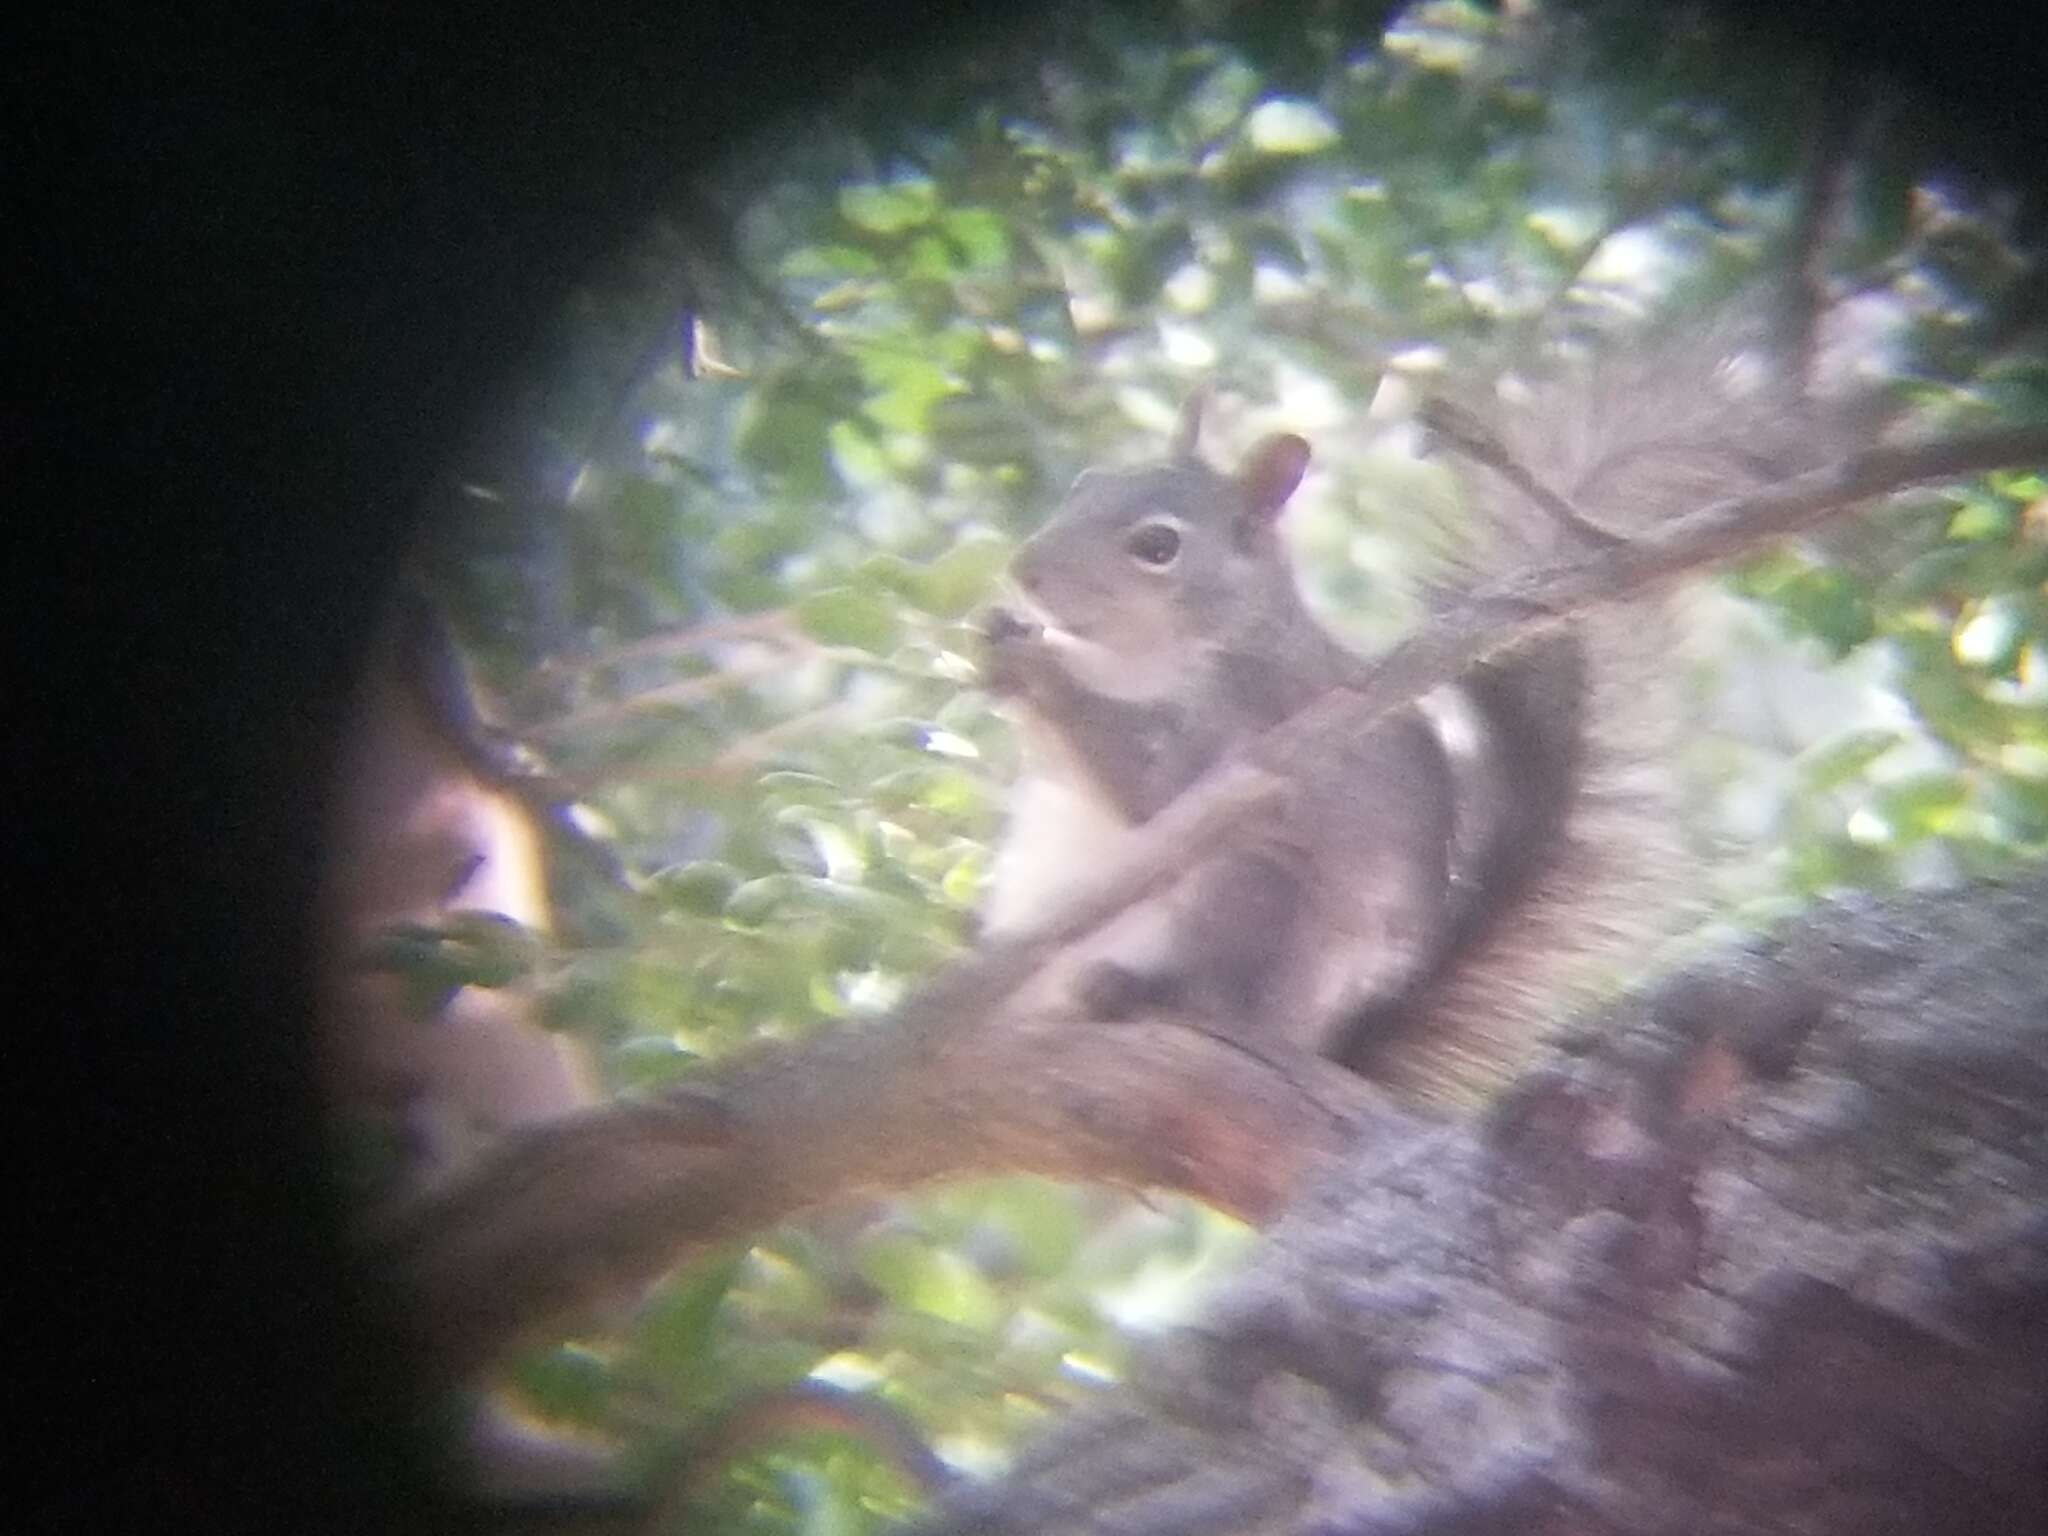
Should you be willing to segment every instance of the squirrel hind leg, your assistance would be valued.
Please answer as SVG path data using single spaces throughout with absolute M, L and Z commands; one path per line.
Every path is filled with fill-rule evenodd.
M 1148 904 L 1109 936 L 1109 942 L 1075 971 L 1067 991 L 1072 1004 L 1084 1017 L 1102 1021 L 1124 1020 L 1150 1009 L 1183 1010 L 1229 1032 L 1256 1032 L 1262 1021 L 1274 979 L 1306 907 L 1305 877 L 1292 861 L 1277 851 L 1249 848 L 1223 853 L 1202 862 L 1157 902 Z
M 1176 972 L 1187 979 L 1182 1000 L 1226 1027 L 1256 1032 L 1273 992 L 1273 982 L 1310 904 L 1306 877 L 1296 861 L 1280 851 L 1250 847 L 1218 855 L 1192 874 L 1178 893 L 1176 919 L 1172 930 Z

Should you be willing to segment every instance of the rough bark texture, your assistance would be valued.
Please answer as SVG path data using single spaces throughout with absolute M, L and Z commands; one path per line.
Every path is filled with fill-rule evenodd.
M 2020 1533 L 2048 1529 L 2048 879 L 1953 894 L 1835 904 L 1769 940 L 1692 967 L 1579 1029 L 1553 1064 L 1516 1085 L 1482 1124 L 1447 1126 L 1372 1115 L 1342 1164 L 1313 1184 L 1274 1227 L 1257 1267 L 1219 1297 L 1204 1325 L 1158 1341 L 1129 1388 L 1053 1431 L 1005 1480 L 957 1495 L 918 1529 L 938 1533 L 1671 1533 Z

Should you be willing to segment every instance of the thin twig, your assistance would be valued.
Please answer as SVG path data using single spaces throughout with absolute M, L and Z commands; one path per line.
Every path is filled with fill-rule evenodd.
M 1449 401 L 1439 398 L 1423 402 L 1418 415 L 1423 427 L 1455 451 L 1493 471 L 1534 502 L 1574 538 L 1594 547 L 1611 547 L 1625 543 L 1625 538 L 1597 525 L 1515 459 L 1502 442 L 1472 414 Z
M 688 706 L 813 659 L 813 654 L 783 654 L 727 664 L 713 672 L 646 689 L 621 698 L 591 705 L 532 727 L 529 734 L 542 739 L 559 739 L 650 710 Z
M 1529 572 L 1482 587 L 1377 661 L 1361 683 L 1336 690 L 1260 738 L 1248 754 L 1252 761 L 1282 765 L 1303 740 L 1341 718 L 1351 729 L 1460 675 L 1465 668 L 1528 634 L 1590 608 L 1626 598 L 1665 578 L 1707 566 L 1840 515 L 1856 505 L 1924 484 L 2048 462 L 2048 426 L 2004 429 L 1935 443 L 1867 450 L 1752 493 L 1719 500 L 1588 558 Z
M 702 650 L 710 646 L 732 640 L 786 638 L 794 632 L 788 610 L 776 609 L 755 613 L 741 614 L 677 629 L 664 630 L 604 650 L 578 655 L 548 657 L 537 670 L 544 677 L 571 676 L 637 661 Z

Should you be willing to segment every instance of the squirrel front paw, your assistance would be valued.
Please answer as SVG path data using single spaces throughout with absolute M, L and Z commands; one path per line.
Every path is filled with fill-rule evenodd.
M 983 650 L 980 665 L 984 686 L 991 692 L 1001 696 L 1019 695 L 1027 691 L 1031 675 L 1032 658 L 1038 653 L 1043 637 L 1043 627 L 999 606 L 989 610 L 982 623 Z

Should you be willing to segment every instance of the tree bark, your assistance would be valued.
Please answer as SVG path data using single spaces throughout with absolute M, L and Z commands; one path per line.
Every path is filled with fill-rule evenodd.
M 1748 1533 L 2031 1532 L 2048 1529 L 2048 878 L 1825 908 L 1774 937 L 1690 967 L 1583 1026 L 1477 1124 L 1443 1126 L 1381 1112 L 1273 1228 L 1254 1268 L 1220 1294 L 1201 1325 L 1158 1341 L 1124 1389 L 1054 1430 L 1003 1480 L 954 1495 L 917 1528 L 923 1535 L 1286 1532 Z

